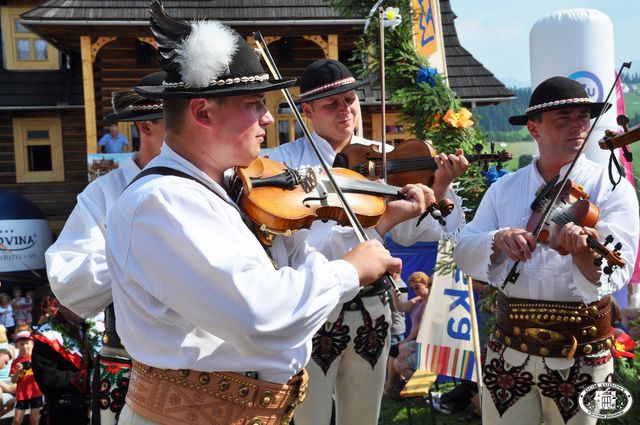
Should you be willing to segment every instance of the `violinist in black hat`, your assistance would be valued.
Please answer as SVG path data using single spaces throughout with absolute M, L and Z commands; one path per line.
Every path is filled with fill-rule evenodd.
M 91 182 L 78 197 L 78 201 L 57 240 L 46 252 L 47 270 L 52 289 L 61 303 L 84 319 L 88 319 L 103 311 L 105 315 L 105 329 L 92 383 L 92 420 L 94 425 L 114 425 L 123 406 L 127 390 L 131 365 L 131 360 L 117 333 L 111 290 L 112 277 L 106 260 L 105 241 L 107 214 L 124 188 L 160 151 L 164 138 L 163 101 L 143 97 L 131 89 L 112 93 L 112 104 L 113 112 L 104 118 L 109 122 L 130 122 L 135 124 L 140 135 L 140 149 L 117 168 Z M 166 77 L 166 72 L 158 71 L 145 76 L 137 83 L 146 86 L 160 86 Z
M 112 289 L 119 336 L 133 360 L 130 384 L 119 424 L 156 423 L 169 425 L 196 424 L 288 424 L 297 405 L 304 401 L 307 380 L 304 368 L 311 354 L 311 338 L 335 306 L 353 297 L 362 287 L 378 279 L 384 272 L 398 270 L 401 264 L 377 241 L 367 241 L 332 262 L 308 246 L 304 229 L 274 240 L 272 249 L 266 251 L 227 190 L 235 167 L 249 166 L 257 157 L 273 118 L 264 104 L 264 93 L 291 86 L 294 81 L 269 78 L 255 52 L 240 34 L 218 21 L 202 20 L 188 22 L 171 18 L 158 0 L 151 3 L 151 28 L 157 42 L 160 64 L 168 75 L 159 86 L 136 86 L 138 94 L 163 101 L 166 139 L 161 151 L 123 192 L 110 212 L 107 227 L 107 253 L 113 280 Z M 409 203 L 415 216 L 425 212 L 424 197 L 396 202 Z
M 589 415 L 579 407 L 580 394 L 589 384 L 610 381 L 613 371 L 610 295 L 625 286 L 632 275 L 638 248 L 638 204 L 632 186 L 624 178 L 614 191 L 605 168 L 579 154 L 594 119 L 611 105 L 592 101 L 580 83 L 561 75 L 544 80 L 532 93 L 528 108 L 522 114 L 508 119 L 512 125 L 525 125 L 538 146 L 539 156 L 529 165 L 498 180 L 486 192 L 473 220 L 463 228 L 453 257 L 461 269 L 475 279 L 486 281 L 499 288 L 497 322 L 491 338 L 483 373 L 485 388 L 482 407 L 483 423 L 500 424 L 596 424 L 596 418 Z M 553 206 L 547 225 L 548 243 L 540 243 L 532 233 L 538 223 L 531 218 L 533 208 L 540 209 L 552 201 L 550 197 L 538 196 L 566 174 L 572 165 L 570 180 L 584 189 L 588 199 L 599 212 L 597 223 L 582 223 L 575 211 L 576 204 L 567 197 Z M 610 250 L 618 250 L 626 265 L 616 267 L 591 249 L 594 241 L 607 245 Z M 515 261 L 519 262 L 517 279 L 504 282 Z
M 385 288 L 377 287 L 361 294 L 356 298 L 336 308 L 323 327 L 314 337 L 312 360 L 308 366 L 310 377 L 310 389 L 306 402 L 296 413 L 296 425 L 328 425 L 330 421 L 332 395 L 336 395 L 336 423 L 370 425 L 377 425 L 385 379 L 386 366 L 390 345 L 389 327 L 391 314 L 389 305 L 385 299 Z M 352 144 L 379 147 L 381 143 L 354 135 L 360 111 L 357 89 L 370 83 L 366 80 L 357 80 L 343 63 L 329 58 L 312 62 L 305 70 L 300 81 L 300 95 L 296 102 L 313 126 L 312 136 L 326 162 L 341 167 L 340 154 L 345 147 Z M 417 181 L 414 190 L 422 191 L 428 205 L 445 198 L 452 199 L 457 204 L 444 227 L 430 216 L 416 227 L 416 220 L 407 219 L 396 226 L 378 225 L 371 236 L 382 240 L 389 231 L 394 241 L 407 246 L 419 241 L 433 241 L 453 237 L 462 225 L 464 216 L 460 200 L 450 188 L 452 181 L 465 172 L 468 164 L 461 151 L 456 155 L 441 154 L 435 157 L 438 167 L 432 188 Z M 319 162 L 306 138 L 301 138 L 267 151 L 269 158 L 284 162 L 293 168 L 317 166 Z M 310 242 L 320 248 L 330 235 L 329 229 L 337 223 L 331 221 L 326 223 L 315 222 L 311 228 Z

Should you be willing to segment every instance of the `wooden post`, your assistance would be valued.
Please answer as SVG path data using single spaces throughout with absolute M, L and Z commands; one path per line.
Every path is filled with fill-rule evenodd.
M 96 114 L 96 110 L 94 88 L 93 64 L 91 46 L 91 36 L 80 36 L 82 66 L 83 88 L 84 100 L 85 122 L 86 142 L 87 154 L 97 153 Z
M 338 35 L 336 34 L 329 34 L 328 37 L 328 53 L 327 58 L 330 59 L 337 60 L 339 59 L 338 44 Z

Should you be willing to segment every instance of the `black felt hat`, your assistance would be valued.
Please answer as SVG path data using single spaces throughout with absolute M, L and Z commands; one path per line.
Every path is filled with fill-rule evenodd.
M 296 104 L 320 99 L 353 90 L 370 83 L 368 80 L 356 80 L 350 71 L 345 65 L 338 61 L 329 59 L 324 59 L 313 62 L 306 68 L 300 81 L 300 97 L 296 100 Z
M 260 63 L 257 54 L 237 32 L 217 21 L 207 20 L 188 22 L 175 19 L 168 16 L 159 0 L 154 0 L 150 7 L 150 23 L 158 48 L 160 64 L 167 73 L 167 77 L 161 86 L 139 86 L 134 89 L 143 96 L 158 99 L 183 98 L 209 98 L 244 95 L 275 90 L 288 87 L 294 84 L 295 80 L 270 79 Z
M 547 111 L 575 107 L 586 107 L 590 109 L 591 113 L 591 118 L 597 117 L 604 108 L 606 112 L 612 105 L 604 102 L 593 102 L 587 94 L 582 84 L 574 80 L 560 76 L 556 76 L 548 79 L 539 84 L 533 92 L 530 99 L 529 106 L 525 111 L 524 115 L 513 116 L 509 118 L 509 122 L 513 125 L 526 125 L 529 119 L 538 113 Z
M 161 100 L 149 99 L 141 96 L 133 90 L 128 90 L 112 93 L 112 103 L 113 113 L 109 114 L 105 117 L 106 121 L 111 123 L 121 121 L 129 122 L 132 121 L 139 121 L 154 120 L 163 118 L 163 104 Z M 146 75 L 135 86 L 161 86 L 166 77 L 166 73 L 163 70 Z

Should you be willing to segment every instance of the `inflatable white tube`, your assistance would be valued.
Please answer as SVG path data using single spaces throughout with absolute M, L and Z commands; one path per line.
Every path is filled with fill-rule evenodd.
M 533 25 L 530 34 L 530 50 L 531 84 L 532 89 L 547 78 L 559 75 L 571 78 L 582 83 L 593 101 L 603 101 L 607 95 L 615 78 L 614 47 L 613 26 L 608 16 L 599 10 L 591 9 L 571 9 L 559 11 L 539 20 Z M 601 119 L 589 138 L 585 152 L 586 157 L 607 167 L 609 152 L 600 149 L 596 142 L 603 137 L 605 129 L 617 130 L 618 126 L 616 122 L 616 96 L 614 91 L 609 101 L 613 106 Z

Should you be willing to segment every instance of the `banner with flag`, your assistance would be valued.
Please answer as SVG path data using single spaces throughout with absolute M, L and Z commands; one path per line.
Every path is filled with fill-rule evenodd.
M 435 274 L 427 306 L 421 322 L 417 340 L 417 369 L 448 376 L 478 382 L 477 355 L 479 348 L 477 325 L 470 280 L 457 268 L 453 274 L 441 275 Z

